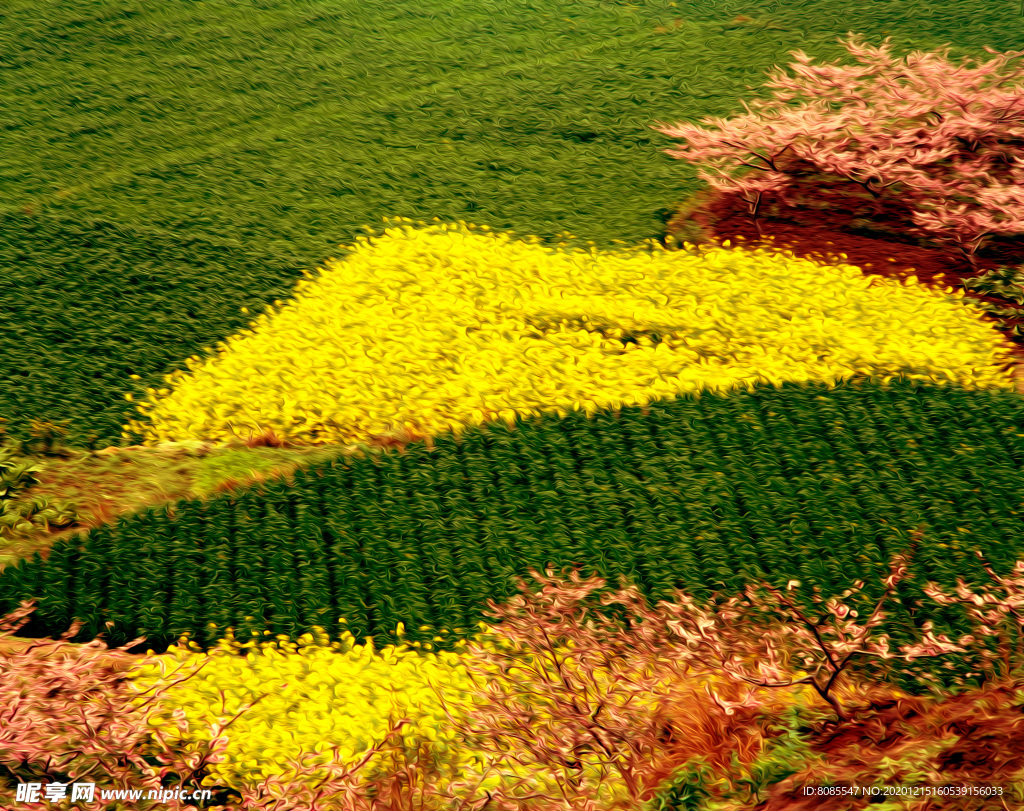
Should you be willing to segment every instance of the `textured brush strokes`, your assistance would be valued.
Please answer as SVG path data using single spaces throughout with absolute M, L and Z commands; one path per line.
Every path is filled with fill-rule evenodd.
M 223 442 L 268 430 L 299 442 L 358 442 L 381 436 L 430 436 L 495 419 L 641 403 L 702 389 L 722 389 L 785 380 L 833 380 L 858 373 L 948 381 L 971 387 L 1014 387 L 1006 371 L 1007 348 L 997 332 L 962 304 L 963 294 L 866 277 L 856 266 L 827 266 L 783 256 L 715 249 L 699 255 L 670 251 L 565 252 L 499 235 L 459 227 L 392 228 L 380 239 L 362 242 L 343 262 L 330 262 L 321 275 L 302 281 L 289 305 L 271 309 L 203 359 L 189 359 L 189 373 L 171 377 L 138 406 L 142 418 L 125 426 L 150 442 L 196 439 Z
M 109 639 L 123 641 L 144 633 L 155 650 L 191 631 L 200 645 L 212 646 L 229 625 L 245 633 L 266 628 L 294 639 L 319 624 L 333 634 L 341 617 L 358 641 L 372 633 L 381 644 L 393 643 L 398 622 L 408 625 L 410 640 L 430 639 L 435 628 L 457 635 L 477 624 L 488 599 L 503 600 L 528 567 L 580 565 L 604 578 L 634 577 L 644 594 L 666 596 L 676 587 L 702 598 L 766 577 L 779 586 L 794 577 L 834 594 L 886 567 L 886 556 L 907 545 L 907 533 L 923 523 L 929 539 L 915 574 L 951 586 L 958 575 L 986 579 L 971 551 L 980 548 L 1000 571 L 1013 564 L 1016 552 L 1004 540 L 1017 534 L 1022 507 L 1016 488 L 1024 458 L 1022 402 L 1012 391 L 979 391 L 898 379 L 885 386 L 854 379 L 836 385 L 792 383 L 726 393 L 687 394 L 647 406 L 519 420 L 514 427 L 499 422 L 378 456 L 322 463 L 247 492 L 142 512 L 91 532 L 82 541 L 56 543 L 47 560 L 25 560 L 0 572 L 0 611 L 35 595 L 41 602 L 28 635 L 61 633 L 75 615 L 85 621 L 81 638 L 90 639 L 110 620 Z
M 732 114 L 793 48 L 823 59 L 843 56 L 835 37 L 853 29 L 875 43 L 891 32 L 897 49 L 954 46 L 954 55 L 984 56 L 983 45 L 1007 51 L 1019 44 L 1022 22 L 1010 3 L 874 3 L 794 0 L 744 3 L 499 2 L 244 2 L 173 0 L 155 5 L 75 0 L 58 3 L 10 0 L 0 12 L 0 210 L 0 269 L 9 283 L 0 288 L 0 329 L 19 340 L 0 342 L 0 412 L 22 436 L 31 417 L 68 421 L 80 443 L 91 433 L 114 443 L 131 409 L 116 393 L 137 373 L 137 394 L 183 366 L 186 357 L 245 326 L 239 307 L 258 308 L 285 294 L 288 284 L 386 216 L 461 219 L 552 240 L 565 230 L 605 248 L 659 237 L 672 206 L 702 186 L 694 172 L 660 152 L 672 142 L 648 129 L 652 121 Z M 150 275 L 160 295 L 136 279 Z M 171 282 L 186 269 L 190 283 Z

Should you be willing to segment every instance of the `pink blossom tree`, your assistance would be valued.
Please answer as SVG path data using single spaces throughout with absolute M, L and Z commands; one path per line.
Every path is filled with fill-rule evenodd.
M 1006 85 L 1024 80 L 1024 65 L 1003 68 L 1024 51 L 1001 54 L 975 68 L 947 62 L 948 48 L 937 54 L 914 52 L 902 63 L 890 56 L 888 40 L 878 48 L 862 45 L 852 33 L 843 45 L 861 62 L 862 66 L 814 65 L 803 51 L 794 51 L 793 78 L 780 71 L 766 85 L 775 89 L 773 101 L 756 101 L 754 111 L 744 102 L 747 113 L 730 119 L 706 118 L 701 125 L 660 123 L 651 128 L 688 143 L 665 152 L 673 157 L 703 163 L 697 174 L 716 189 L 741 193 L 755 219 L 765 195 L 772 194 L 785 205 L 792 205 L 794 192 L 801 186 L 793 169 L 804 165 L 849 184 L 851 192 L 868 194 L 879 214 L 886 201 L 909 207 L 911 220 L 907 232 L 956 247 L 976 270 L 976 252 L 990 237 L 1024 234 L 1024 90 Z M 756 170 L 737 176 L 736 170 Z

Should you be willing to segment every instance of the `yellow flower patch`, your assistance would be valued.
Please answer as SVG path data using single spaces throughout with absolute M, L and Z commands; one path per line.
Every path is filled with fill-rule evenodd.
M 1013 388 L 1002 337 L 956 294 L 865 275 L 852 265 L 823 265 L 787 254 L 720 248 L 699 255 L 652 246 L 609 253 L 553 248 L 460 224 L 389 228 L 382 237 L 362 238 L 345 261 L 329 261 L 318 276 L 299 282 L 293 299 L 267 312 L 204 359 L 195 357 L 138 405 L 141 418 L 124 426 L 143 435 L 147 444 L 194 439 L 222 441 L 270 428 L 285 438 L 308 443 L 353 443 L 377 436 L 427 436 L 518 415 L 640 404 L 690 391 L 793 381 L 831 381 L 860 372 L 884 379 L 895 374 L 974 387 Z

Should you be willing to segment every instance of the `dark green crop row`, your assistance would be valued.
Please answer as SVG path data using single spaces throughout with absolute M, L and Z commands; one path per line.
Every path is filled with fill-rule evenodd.
M 501 599 L 515 593 L 514 577 L 534 567 L 581 565 L 583 573 L 633 581 L 648 597 L 667 598 L 676 587 L 702 598 L 739 589 L 754 577 L 780 584 L 794 577 L 835 594 L 859 577 L 868 579 L 867 598 L 881 590 L 873 580 L 919 524 L 926 532 L 903 601 L 919 598 L 922 581 L 986 580 L 971 550 L 980 549 L 1004 572 L 1018 555 L 1022 501 L 1019 484 L 1024 457 L 1024 403 L 1012 393 L 968 391 L 899 380 L 885 387 L 854 379 L 835 388 L 793 384 L 725 394 L 704 394 L 609 412 L 493 425 L 379 457 L 336 461 L 295 474 L 293 486 L 279 481 L 254 491 L 148 511 L 92 532 L 79 546 L 58 542 L 47 561 L 25 561 L 0 573 L 0 610 L 10 610 L 23 598 L 39 597 L 40 609 L 28 635 L 62 633 L 75 615 L 87 623 L 77 638 L 90 640 L 110 619 L 109 641 L 120 644 L 142 633 L 157 651 L 188 630 L 205 647 L 229 627 L 262 627 L 294 637 L 319 624 L 336 634 L 342 616 L 357 638 L 373 634 L 378 644 L 394 642 L 397 623 L 404 622 L 410 639 L 430 638 L 419 626 L 466 631 L 481 619 L 488 598 Z M 930 619 L 958 624 L 952 615 L 929 611 Z

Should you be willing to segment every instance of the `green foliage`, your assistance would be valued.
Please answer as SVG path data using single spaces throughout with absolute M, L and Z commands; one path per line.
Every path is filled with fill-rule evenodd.
M 1004 541 L 1016 532 L 1023 505 L 1016 486 L 1024 460 L 1023 403 L 1013 392 L 966 390 L 899 379 L 886 386 L 855 378 L 835 386 L 788 383 L 741 392 L 689 395 L 640 407 L 490 425 L 374 457 L 335 460 L 297 471 L 292 485 L 276 480 L 248 492 L 147 511 L 89 533 L 74 561 L 23 562 L 0 573 L 0 609 L 37 594 L 67 566 L 74 567 L 74 588 L 48 589 L 39 614 L 77 615 L 92 629 L 112 620 L 111 638 L 122 642 L 144 633 L 156 651 L 190 630 L 200 645 L 215 644 L 227 622 L 244 632 L 265 629 L 291 636 L 344 618 L 357 640 L 374 634 L 377 644 L 394 643 L 397 622 L 406 622 L 409 640 L 427 641 L 439 632 L 451 643 L 482 620 L 487 600 L 512 596 L 516 574 L 580 564 L 584 575 L 631 579 L 648 599 L 668 599 L 677 587 L 705 600 L 715 593 L 734 593 L 755 578 L 783 587 L 792 578 L 804 584 L 793 594 L 806 605 L 814 587 L 838 594 L 859 578 L 869 580 L 855 609 L 877 602 L 888 556 L 909 546 L 909 528 L 922 526 L 926 543 L 917 551 L 911 579 L 900 584 L 889 629 L 895 645 L 917 638 L 922 620 L 909 612 L 925 583 L 989 582 L 972 550 L 980 549 L 998 570 L 1012 566 L 1017 552 Z M 952 608 L 928 612 L 939 632 L 962 623 Z M 35 621 L 34 632 L 63 632 Z M 144 617 L 167 616 L 155 627 Z
M 859 0 L 757 0 L 742 9 L 748 22 L 735 21 L 736 8 L 654 0 L 628 4 L 574 0 L 335 2 L 176 0 L 127 8 L 108 0 L 68 0 L 39 13 L 37 2 L 10 0 L 0 32 L 0 129 L 6 134 L 0 165 L 0 335 L 0 411 L 24 439 L 29 419 L 68 420 L 71 444 L 120 441 L 121 426 L 134 411 L 121 395 L 158 385 L 190 355 L 246 327 L 241 306 L 255 311 L 289 293 L 293 281 L 386 216 L 462 220 L 555 241 L 565 229 L 606 249 L 662 236 L 664 211 L 703 185 L 663 153 L 647 126 L 655 119 L 730 115 L 783 54 L 800 47 L 819 60 L 843 55 L 834 38 L 850 27 L 875 42 L 890 32 L 897 47 L 934 48 L 951 41 L 957 54 L 1016 48 L 1020 23 L 996 3 L 905 0 L 898 15 Z
M 981 294 L 1003 298 L 1018 305 L 1024 305 L 1024 278 L 1019 267 L 1012 267 L 1003 266 L 985 272 L 973 278 L 967 279 L 964 283 L 964 288 Z
M 711 792 L 705 787 L 714 780 L 714 775 L 703 759 L 699 758 L 689 763 L 664 783 L 656 797 L 649 801 L 644 811 L 704 811 Z
M 8 417 L 10 436 L 28 449 L 51 447 L 62 429 L 66 429 L 65 445 L 96 445 L 97 437 L 116 444 L 133 407 L 121 393 L 132 392 L 141 399 L 147 387 L 159 386 L 168 370 L 185 368 L 185 359 L 227 334 L 243 329 L 249 320 L 239 306 L 257 309 L 287 293 L 302 267 L 301 261 L 283 254 L 269 255 L 251 250 L 231 240 L 185 239 L 150 229 L 121 226 L 107 222 L 4 214 L 0 216 L 0 263 L 6 282 L 0 293 L 0 331 L 10 338 L 0 345 L 0 377 L 8 383 L 0 389 L 0 412 Z
M 36 474 L 43 469 L 31 460 L 21 458 L 11 447 L 0 447 L 0 537 L 10 537 L 30 533 L 40 528 L 65 527 L 74 524 L 79 518 L 76 505 L 68 501 L 51 502 L 42 496 L 25 499 L 22 492 L 39 483 Z
M 235 479 L 239 480 L 295 462 L 302 462 L 287 450 L 269 449 L 234 449 L 223 451 L 202 459 L 193 478 L 192 487 L 199 495 L 213 491 L 217 485 L 227 480 Z
M 813 759 L 821 757 L 812 752 L 805 733 L 800 728 L 802 722 L 801 707 L 790 706 L 778 720 L 775 731 L 777 735 L 770 739 L 765 749 L 755 761 L 746 768 L 747 775 L 743 780 L 737 781 L 738 787 L 742 787 L 749 795 L 753 803 L 763 800 L 762 792 L 791 776 L 805 770 Z
M 17 495 L 18 491 L 26 489 L 38 483 L 38 479 L 35 474 L 40 472 L 43 468 L 29 460 L 18 457 L 14 449 L 0 447 L 0 498 L 11 499 Z
M 61 423 L 54 423 L 47 420 L 34 419 L 30 421 L 29 432 L 32 440 L 20 443 L 24 452 L 30 455 L 67 457 L 68 453 L 64 443 L 69 433 L 66 421 Z
M 3 501 L 3 511 L 0 515 L 0 535 L 11 535 L 29 533 L 42 528 L 48 531 L 55 528 L 64 528 L 75 524 L 80 518 L 76 503 L 67 500 L 51 501 L 38 495 L 29 501 L 7 500 Z
M 1009 320 L 1018 320 L 1024 317 L 1024 278 L 1019 267 L 1002 266 L 966 280 L 963 286 L 968 290 L 984 295 L 996 297 L 1012 303 L 1009 305 L 986 301 L 979 302 L 980 307 L 987 313 L 1002 322 Z M 1019 324 L 1013 324 L 1009 329 L 1010 334 L 1017 339 L 1024 338 L 1024 328 Z

